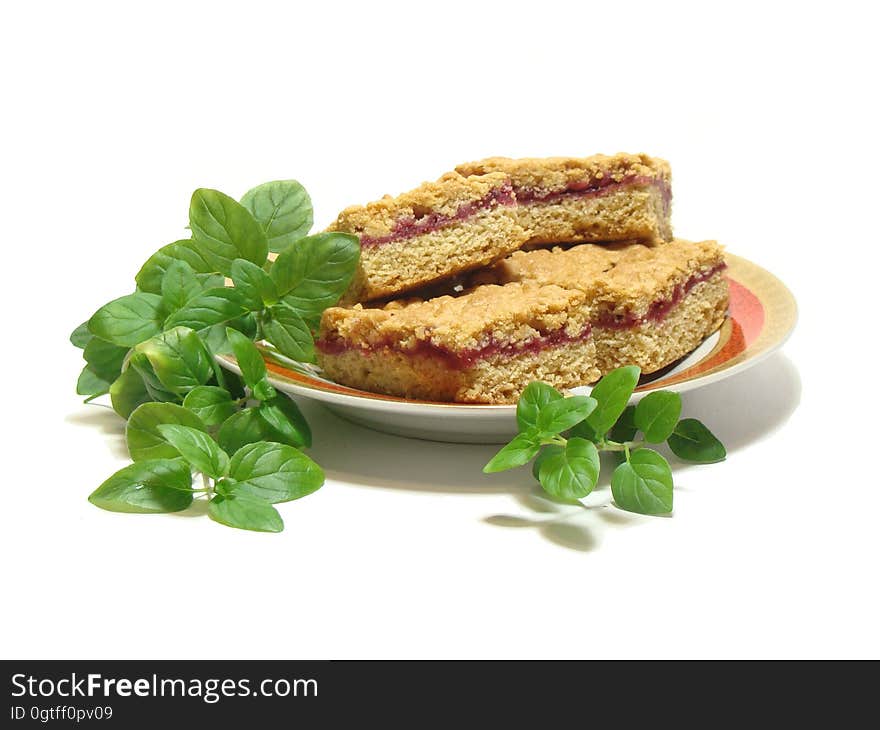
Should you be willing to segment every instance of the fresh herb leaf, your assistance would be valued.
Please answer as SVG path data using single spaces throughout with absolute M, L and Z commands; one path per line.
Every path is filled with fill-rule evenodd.
M 87 401 L 104 394 L 108 393 L 111 384 L 108 380 L 101 377 L 91 369 L 89 365 L 85 365 L 77 380 L 76 391 L 78 395 L 88 396 Z
M 199 189 L 194 192 L 191 200 L 189 217 L 195 248 L 215 270 L 227 275 L 231 273 L 232 262 L 238 258 L 246 259 L 261 267 L 267 258 L 268 246 L 265 232 L 247 209 L 230 197 L 218 191 L 209 189 Z
M 582 421 L 571 428 L 569 432 L 569 437 L 579 437 L 596 443 L 600 441 L 600 438 L 586 421 Z
M 242 197 L 241 203 L 261 225 L 266 234 L 270 251 L 279 252 L 290 244 L 308 234 L 313 222 L 313 213 L 311 200 L 303 186 L 295 180 L 282 180 L 265 183 L 250 190 Z
M 590 395 L 599 403 L 586 420 L 588 424 L 598 436 L 604 436 L 615 423 L 623 412 L 637 384 L 641 369 L 635 366 L 626 366 L 612 371 L 603 377 L 592 389 Z
M 323 310 L 335 304 L 347 289 L 356 271 L 360 255 L 360 245 L 357 237 L 349 234 L 331 232 L 318 234 L 301 239 L 291 244 L 280 253 L 269 272 L 284 303 L 312 326 L 316 326 Z
M 165 328 L 184 326 L 196 331 L 202 331 L 214 325 L 226 323 L 247 313 L 241 293 L 230 287 L 219 287 L 206 290 L 197 295 L 165 321 Z
M 112 406 L 115 412 L 124 418 L 127 419 L 136 408 L 142 404 L 152 400 L 141 376 L 135 368 L 127 367 L 109 387 L 109 392 Z
M 238 494 L 233 487 L 230 493 L 223 495 L 217 494 L 211 500 L 208 506 L 208 516 L 217 522 L 230 527 L 255 531 L 276 533 L 282 531 L 284 526 L 281 516 L 272 505 L 262 500 L 242 494 Z
M 584 420 L 593 412 L 597 405 L 596 400 L 591 397 L 583 396 L 571 396 L 560 400 L 553 400 L 540 409 L 537 416 L 537 428 L 542 435 L 556 435 L 571 428 L 578 423 Z
M 171 403 L 150 402 L 139 406 L 130 416 L 126 426 L 126 441 L 129 453 L 134 462 L 153 459 L 173 459 L 179 455 L 177 450 L 162 435 L 158 428 L 162 424 L 178 424 L 205 431 L 205 425 L 196 414 L 182 406 Z
M 244 446 L 235 453 L 229 461 L 228 475 L 237 482 L 235 493 L 257 497 L 272 503 L 294 500 L 310 494 L 320 488 L 324 482 L 324 474 L 320 467 L 304 454 L 291 446 L 275 443 L 252 443 Z
M 315 362 L 314 342 L 310 329 L 297 312 L 283 303 L 271 307 L 265 310 L 262 325 L 264 337 L 284 355 L 299 362 Z
M 197 334 L 191 329 L 182 326 L 170 329 L 138 345 L 134 350 L 148 359 L 163 388 L 172 393 L 184 395 L 197 386 L 206 384 L 214 372 L 211 357 Z
M 310 447 L 312 443 L 312 434 L 307 422 L 297 405 L 293 400 L 284 395 L 276 395 L 262 402 L 257 410 L 260 415 L 280 438 L 274 439 L 296 447 Z
M 84 348 L 83 356 L 92 371 L 100 378 L 111 383 L 121 373 L 122 367 L 129 348 L 112 344 L 94 336 Z
M 261 401 L 268 401 L 276 396 L 277 392 L 268 380 L 268 379 L 264 377 L 253 386 L 252 393 L 254 398 Z
M 483 468 L 483 472 L 488 474 L 502 471 L 524 465 L 536 455 L 540 449 L 540 441 L 536 432 L 531 430 L 525 433 L 521 433 L 499 451 Z
M 625 510 L 642 514 L 665 514 L 671 512 L 673 507 L 673 482 L 671 470 L 667 462 L 659 453 L 643 447 L 633 452 L 628 460 L 617 467 L 612 476 L 612 493 L 617 506 Z
M 137 286 L 140 291 L 156 294 L 162 294 L 162 282 L 169 267 L 176 261 L 185 261 L 197 273 L 210 273 L 215 269 L 195 250 L 192 239 L 185 239 L 168 244 L 160 249 L 149 258 L 141 268 L 135 278 Z
M 699 463 L 714 463 L 726 459 L 726 450 L 723 445 L 706 426 L 696 419 L 689 418 L 679 421 L 674 430 L 667 440 L 668 445 L 675 455 L 684 460 Z
M 217 432 L 217 439 L 221 447 L 228 453 L 234 453 L 245 445 L 262 441 L 274 440 L 276 434 L 267 421 L 253 408 L 248 408 L 235 413 L 224 421 Z
M 564 452 L 565 447 L 557 444 L 543 445 L 540 451 L 532 464 L 532 474 L 536 481 L 539 479 L 540 468 L 544 461 L 556 455 Z
M 666 391 L 657 391 L 648 394 L 639 402 L 635 410 L 634 419 L 635 425 L 644 435 L 646 441 L 650 443 L 662 443 L 671 435 L 679 419 L 682 409 L 681 396 L 677 393 Z
M 178 451 L 181 457 L 196 470 L 205 474 L 214 479 L 218 479 L 224 475 L 229 461 L 228 456 L 207 433 L 202 430 L 176 424 L 159 424 L 156 429 L 166 441 Z
M 163 513 L 180 511 L 187 508 L 193 501 L 190 469 L 180 460 L 160 459 L 151 459 L 133 463 L 119 470 L 98 487 L 88 498 L 91 503 L 105 510 L 132 513 Z
M 106 341 L 122 347 L 132 347 L 160 332 L 162 328 L 162 300 L 159 295 L 137 292 L 112 301 L 100 308 L 89 320 L 88 327 L 92 334 Z
M 167 391 L 157 376 L 148 358 L 143 353 L 133 350 L 128 361 L 128 368 L 133 369 L 140 375 L 146 389 L 152 400 L 163 402 L 174 401 L 178 401 L 178 395 Z
M 226 389 L 215 386 L 202 385 L 195 388 L 186 395 L 183 401 L 183 406 L 196 414 L 207 427 L 220 425 L 236 411 L 236 406 L 230 394 Z
M 627 406 L 615 424 L 610 430 L 608 435 L 611 440 L 620 443 L 629 442 L 634 439 L 638 431 L 635 421 L 636 406 Z
M 537 428 L 537 421 L 539 412 L 552 401 L 562 400 L 563 396 L 559 391 L 547 384 L 539 381 L 534 381 L 525 388 L 518 401 L 516 413 L 519 430 L 524 431 Z
M 538 479 L 543 489 L 554 497 L 567 500 L 575 500 L 587 496 L 596 485 L 600 466 L 599 455 L 595 445 L 590 441 L 577 437 L 568 439 L 565 447 L 550 452 L 541 461 L 538 471 Z
M 257 311 L 268 305 L 275 304 L 278 300 L 278 294 L 274 282 L 262 268 L 251 262 L 243 259 L 237 259 L 232 263 L 230 277 L 233 281 L 235 287 L 242 295 L 244 304 L 250 311 Z
M 246 385 L 253 390 L 256 385 L 265 379 L 267 371 L 262 355 L 252 340 L 236 330 L 227 327 L 226 334 Z
M 88 327 L 88 322 L 84 322 L 74 329 L 69 338 L 71 343 L 76 347 L 80 349 L 84 349 L 93 336 Z
M 169 313 L 176 312 L 201 291 L 202 287 L 196 273 L 189 264 L 181 260 L 176 260 L 170 264 L 161 283 L 161 293 L 164 312 Z

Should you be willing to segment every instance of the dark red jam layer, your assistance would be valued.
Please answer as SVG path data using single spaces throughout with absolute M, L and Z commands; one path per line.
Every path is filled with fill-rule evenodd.
M 510 182 L 494 189 L 484 198 L 466 203 L 460 206 L 454 215 L 445 215 L 434 212 L 427 213 L 423 215 L 401 218 L 394 223 L 391 233 L 385 236 L 375 237 L 362 235 L 360 239 L 361 245 L 367 247 L 373 247 L 388 243 L 407 239 L 446 227 L 471 217 L 480 211 L 499 206 L 514 206 L 516 202 Z
M 676 287 L 671 298 L 653 302 L 645 315 L 602 315 L 576 335 L 570 335 L 563 329 L 540 333 L 537 337 L 525 342 L 513 344 L 497 342 L 493 336 L 482 346 L 457 352 L 429 341 L 419 341 L 415 348 L 401 348 L 397 342 L 389 338 L 366 347 L 359 346 L 342 339 L 318 339 L 316 346 L 323 354 L 336 355 L 355 349 L 366 355 L 382 349 L 396 350 L 411 355 L 425 356 L 441 360 L 449 369 L 464 369 L 485 358 L 497 354 L 511 357 L 528 352 L 537 352 L 567 343 L 589 339 L 593 327 L 616 329 L 632 328 L 649 321 L 661 321 L 696 285 L 709 279 L 727 267 L 723 262 L 708 270 L 692 277 Z
M 337 355 L 349 350 L 359 350 L 364 354 L 383 349 L 397 350 L 410 355 L 426 356 L 443 361 L 448 369 L 464 369 L 487 357 L 498 354 L 511 357 L 525 353 L 536 352 L 564 344 L 588 339 L 591 334 L 591 326 L 587 325 L 579 334 L 569 335 L 564 329 L 542 332 L 536 337 L 528 341 L 513 344 L 509 343 L 499 343 L 492 337 L 482 346 L 457 352 L 428 341 L 419 341 L 415 348 L 400 348 L 397 342 L 390 340 L 373 344 L 370 348 L 356 346 L 343 340 L 318 340 L 315 345 L 323 353 Z
M 665 179 L 647 176 L 631 175 L 616 181 L 609 177 L 591 180 L 584 180 L 571 183 L 563 190 L 557 190 L 553 191 L 539 188 L 518 187 L 514 189 L 517 202 L 522 203 L 550 203 L 572 197 L 597 197 L 626 188 L 638 186 L 656 186 L 661 192 L 664 208 L 664 212 L 668 212 L 672 197 L 671 187 Z
M 685 282 L 676 286 L 670 298 L 657 300 L 652 303 L 644 315 L 637 315 L 630 313 L 619 315 L 604 313 L 593 319 L 593 326 L 608 329 L 626 329 L 638 326 L 647 322 L 658 322 L 663 320 L 674 307 L 678 305 L 691 290 L 697 285 L 708 280 L 726 268 L 726 264 L 722 262 L 707 270 L 690 278 Z

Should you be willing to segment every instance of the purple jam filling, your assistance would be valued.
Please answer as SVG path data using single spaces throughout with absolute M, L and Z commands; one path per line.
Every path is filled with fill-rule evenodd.
M 323 354 L 338 355 L 350 350 L 357 350 L 366 355 L 381 349 L 397 350 L 410 355 L 425 356 L 440 360 L 450 369 L 464 369 L 489 356 L 499 354 L 512 357 L 525 352 L 537 352 L 567 343 L 588 339 L 591 335 L 593 326 L 608 329 L 623 329 L 632 328 L 649 321 L 660 322 L 697 285 L 711 278 L 726 268 L 726 264 L 722 262 L 706 271 L 696 275 L 676 287 L 671 298 L 658 300 L 652 303 L 644 316 L 602 314 L 578 334 L 570 335 L 563 329 L 540 333 L 538 337 L 522 343 L 499 343 L 492 337 L 482 346 L 457 352 L 429 341 L 419 341 L 415 348 L 402 348 L 391 339 L 365 347 L 353 344 L 341 339 L 319 339 L 315 345 Z
M 631 175 L 616 181 L 609 177 L 577 181 L 569 184 L 565 189 L 552 191 L 547 189 L 519 187 L 515 188 L 516 200 L 520 203 L 550 203 L 571 197 L 597 197 L 629 187 L 640 186 L 656 186 L 661 192 L 665 212 L 669 212 L 672 196 L 671 187 L 668 182 L 661 178 L 637 175 Z
M 395 342 L 391 341 L 377 343 L 368 348 L 353 345 L 343 340 L 329 340 L 321 339 L 316 342 L 317 349 L 326 354 L 339 354 L 352 349 L 359 350 L 365 355 L 380 349 L 395 349 L 410 355 L 426 356 L 443 361 L 448 368 L 457 370 L 466 369 L 480 360 L 496 354 L 513 356 L 529 352 L 537 352 L 564 344 L 588 339 L 591 335 L 591 326 L 587 325 L 581 332 L 574 335 L 568 334 L 563 328 L 545 333 L 528 341 L 514 344 L 498 342 L 491 336 L 487 343 L 478 347 L 457 352 L 428 341 L 419 341 L 415 348 L 402 349 Z
M 660 299 L 653 302 L 644 315 L 635 315 L 631 313 L 620 315 L 604 313 L 594 320 L 594 326 L 607 329 L 626 329 L 635 327 L 648 322 L 658 322 L 663 320 L 674 307 L 678 305 L 689 292 L 697 285 L 708 280 L 726 268 L 726 264 L 722 262 L 713 267 L 690 278 L 685 282 L 676 286 L 671 297 L 667 299 Z
M 407 217 L 396 220 L 389 235 L 374 237 L 361 235 L 360 240 L 362 246 L 373 247 L 388 243 L 407 239 L 443 228 L 471 217 L 480 211 L 498 206 L 512 206 L 516 204 L 512 186 L 508 182 L 492 191 L 482 199 L 465 203 L 459 207 L 454 215 L 445 215 L 433 212 L 417 217 Z

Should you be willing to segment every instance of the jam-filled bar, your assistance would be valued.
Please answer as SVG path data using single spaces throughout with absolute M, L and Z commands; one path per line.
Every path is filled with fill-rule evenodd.
M 479 286 L 459 296 L 443 296 L 429 300 L 393 302 L 383 308 L 335 307 L 324 311 L 317 343 L 318 361 L 327 377 L 342 384 L 378 393 L 425 400 L 499 404 L 514 403 L 529 382 L 539 379 L 561 389 L 594 382 L 599 376 L 591 330 L 591 311 L 581 290 L 516 282 L 508 284 Z
M 345 209 L 328 230 L 350 233 L 359 237 L 361 246 L 360 264 L 350 288 L 343 298 L 343 303 L 363 302 L 395 296 L 415 288 L 486 265 L 520 248 L 526 237 L 517 219 L 511 182 L 505 173 L 496 172 L 484 175 L 465 176 L 449 172 L 435 182 L 425 183 L 416 189 L 394 198 L 387 196 L 378 201 Z
M 723 249 L 714 241 L 695 242 L 676 240 L 661 246 L 649 247 L 638 244 L 578 245 L 568 249 L 544 249 L 517 252 L 493 267 L 472 276 L 470 284 L 519 282 L 537 285 L 552 283 L 566 289 L 583 291 L 591 308 L 591 322 L 598 367 L 603 374 L 623 365 L 639 365 L 644 373 L 653 373 L 689 353 L 723 324 L 728 304 L 728 285 L 723 273 L 725 268 Z
M 510 177 L 516 199 L 520 223 L 528 231 L 530 244 L 615 241 L 631 239 L 651 243 L 671 240 L 672 234 L 670 221 L 671 195 L 670 167 L 666 161 L 647 156 L 620 153 L 612 156 L 599 155 L 583 158 L 560 157 L 515 159 L 495 157 L 460 165 L 455 170 L 464 175 L 502 173 Z

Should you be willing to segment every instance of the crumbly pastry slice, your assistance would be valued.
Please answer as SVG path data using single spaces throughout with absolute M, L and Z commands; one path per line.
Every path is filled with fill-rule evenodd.
M 591 334 L 590 309 L 581 291 L 527 283 L 513 283 L 502 286 L 479 286 L 460 296 L 390 303 L 383 308 L 335 307 L 324 311 L 317 343 L 318 361 L 326 376 L 344 385 L 385 394 L 436 401 L 476 403 L 514 403 L 529 382 L 539 379 L 561 389 L 594 382 L 599 376 Z
M 519 282 L 539 285 L 551 282 L 561 287 L 583 291 L 592 309 L 591 321 L 599 368 L 603 374 L 623 365 L 636 364 L 646 373 L 655 372 L 689 353 L 724 322 L 728 304 L 728 286 L 723 274 L 725 266 L 722 248 L 714 241 L 694 242 L 675 240 L 662 246 L 648 247 L 636 243 L 604 245 L 583 244 L 567 249 L 544 249 L 516 253 L 489 269 L 471 277 L 470 284 Z
M 360 265 L 343 303 L 363 302 L 391 297 L 432 282 L 489 264 L 520 248 L 527 237 L 516 216 L 515 202 L 510 181 L 506 174 L 498 172 L 484 175 L 465 176 L 455 173 L 448 173 L 435 182 L 425 183 L 418 188 L 394 198 L 386 196 L 377 202 L 346 208 L 328 229 L 358 235 L 361 245 Z
M 599 155 L 583 158 L 560 157 L 515 159 L 495 157 L 460 165 L 455 170 L 464 175 L 503 173 L 510 177 L 518 205 L 517 210 L 520 222 L 529 233 L 529 244 L 614 241 L 634 239 L 650 243 L 670 240 L 672 236 L 670 219 L 671 199 L 671 175 L 667 161 L 647 156 L 621 153 L 611 156 Z

